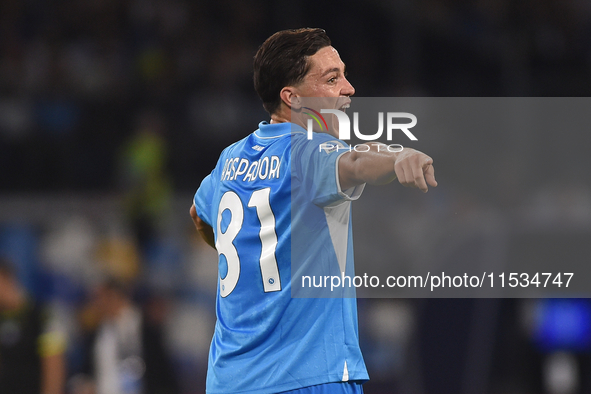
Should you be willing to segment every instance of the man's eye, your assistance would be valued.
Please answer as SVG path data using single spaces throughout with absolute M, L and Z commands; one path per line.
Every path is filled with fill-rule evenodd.
M 336 81 L 336 77 L 333 77 L 329 79 L 328 82 L 330 83 L 334 83 Z

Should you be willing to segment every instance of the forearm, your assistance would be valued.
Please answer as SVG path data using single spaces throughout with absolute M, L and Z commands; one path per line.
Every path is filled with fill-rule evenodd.
M 198 231 L 207 244 L 211 246 L 211 247 L 215 249 L 216 248 L 215 244 L 215 240 L 214 233 L 212 227 L 208 225 L 204 222 L 201 220 L 199 218 L 196 226 Z
M 361 148 L 347 153 L 340 158 L 339 165 L 339 181 L 343 190 L 364 183 L 375 185 L 381 185 L 389 183 L 396 179 L 395 164 L 399 153 L 388 149 L 386 145 L 378 143 L 367 143 L 362 146 L 369 146 L 369 150 L 365 151 L 366 148 Z
M 362 145 L 369 147 L 354 150 L 343 155 L 339 159 L 339 180 L 342 190 L 365 183 L 376 185 L 386 184 L 397 178 L 402 185 L 408 187 L 418 188 L 424 192 L 428 191 L 428 185 L 435 187 L 437 183 L 434 176 L 433 160 L 428 155 L 410 148 L 404 148 L 398 152 L 394 151 L 384 144 L 374 142 Z

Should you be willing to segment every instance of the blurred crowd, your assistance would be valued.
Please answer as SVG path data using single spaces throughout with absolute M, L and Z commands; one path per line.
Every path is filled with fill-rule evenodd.
M 162 130 L 172 154 L 168 163 L 175 190 L 193 191 L 196 180 L 212 166 L 220 149 L 252 129 L 265 115 L 252 87 L 252 58 L 261 41 L 279 29 L 303 26 L 321 26 L 326 29 L 347 64 L 351 82 L 361 96 L 585 96 L 591 87 L 591 7 L 584 1 L 451 0 L 447 1 L 343 1 L 338 3 L 311 1 L 233 1 L 95 0 L 82 2 L 69 0 L 4 0 L 0 6 L 0 167 L 12 169 L 0 173 L 1 191 L 116 190 L 117 180 L 117 159 L 120 149 L 147 111 L 162 118 Z
M 252 57 L 263 40 L 279 29 L 306 26 L 324 27 L 347 65 L 350 80 L 360 96 L 588 96 L 591 91 L 591 3 L 580 0 L 395 0 L 342 1 L 232 0 L 4 0 L 0 2 L 0 258 L 0 291 L 10 279 L 17 290 L 0 303 L 0 393 L 16 326 L 35 320 L 37 337 L 49 333 L 44 351 L 33 351 L 41 360 L 61 356 L 64 370 L 49 375 L 61 377 L 66 393 L 113 393 L 113 379 L 126 381 L 125 392 L 203 393 L 208 349 L 215 319 L 216 253 L 198 239 L 188 215 L 192 194 L 213 167 L 221 149 L 255 129 L 267 117 L 252 87 Z M 591 137 L 560 129 L 563 139 L 501 130 L 483 142 L 457 135 L 435 137 L 427 150 L 435 159 L 441 187 L 424 199 L 394 191 L 370 194 L 359 205 L 357 253 L 378 261 L 385 260 L 366 246 L 377 240 L 396 249 L 408 265 L 432 258 L 468 261 L 501 245 L 516 248 L 515 255 L 542 260 L 548 253 L 533 253 L 521 239 L 502 244 L 516 221 L 545 232 L 534 248 L 564 238 L 564 249 L 585 257 L 591 225 L 591 187 L 584 162 Z M 587 390 L 591 320 L 588 304 L 548 304 L 515 300 L 361 300 L 360 305 L 361 338 L 371 376 L 368 393 L 421 392 L 575 392 Z M 538 340 L 530 318 L 548 309 L 577 323 L 571 342 Z M 496 164 L 482 168 L 462 164 L 481 160 Z M 438 240 L 427 248 L 421 241 L 428 236 Z M 393 207 L 387 215 L 375 209 L 386 204 Z M 148 350 L 138 338 L 151 338 Z M 379 225 L 380 235 L 364 230 Z M 553 163 L 552 155 L 568 158 Z

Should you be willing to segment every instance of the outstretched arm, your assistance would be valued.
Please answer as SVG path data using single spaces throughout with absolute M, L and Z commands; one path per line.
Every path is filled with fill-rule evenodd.
M 214 233 L 212 227 L 203 221 L 197 214 L 196 209 L 194 203 L 190 209 L 190 215 L 194 223 L 197 230 L 204 240 L 208 244 L 215 249 L 215 242 Z
M 342 190 L 365 183 L 376 185 L 387 184 L 397 178 L 402 185 L 408 187 L 415 187 L 424 192 L 428 192 L 428 185 L 433 187 L 437 186 L 434 174 L 433 160 L 428 155 L 410 148 L 405 148 L 400 152 L 390 152 L 384 144 L 374 142 L 366 144 L 371 148 L 367 151 L 351 151 L 341 156 L 339 160 L 339 180 Z

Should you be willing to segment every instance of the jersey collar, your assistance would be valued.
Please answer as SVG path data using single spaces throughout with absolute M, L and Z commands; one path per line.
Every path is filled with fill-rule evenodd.
M 272 138 L 277 137 L 288 134 L 291 134 L 295 125 L 289 122 L 277 123 L 270 124 L 266 121 L 259 122 L 259 128 L 256 133 L 259 137 L 266 138 Z

